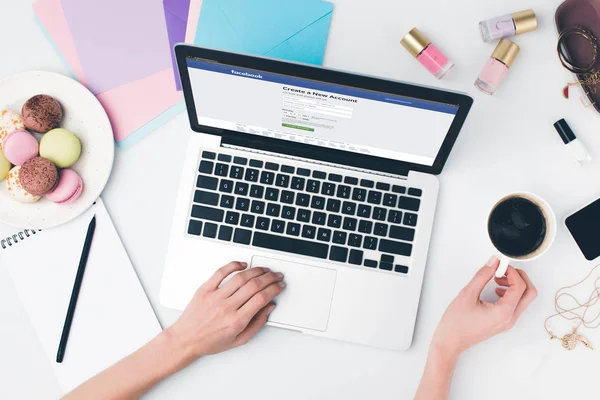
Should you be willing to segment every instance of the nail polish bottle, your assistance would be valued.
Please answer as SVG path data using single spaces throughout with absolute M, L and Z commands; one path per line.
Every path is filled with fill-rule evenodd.
M 520 50 L 519 46 L 507 39 L 502 39 L 497 46 L 475 82 L 476 87 L 483 92 L 489 95 L 493 95 L 502 83 Z
M 438 79 L 442 79 L 446 74 L 454 65 L 439 49 L 416 28 L 413 28 L 402 38 L 401 43 L 406 50 L 410 53 L 429 71 Z
M 581 141 L 576 136 L 564 118 L 553 124 L 558 133 L 561 138 L 579 166 L 582 166 L 591 162 L 592 159 L 588 151 Z
M 490 42 L 498 39 L 505 38 L 517 35 L 536 30 L 538 26 L 536 15 L 534 11 L 530 9 L 491 19 L 485 21 L 481 21 L 479 25 L 482 37 L 485 42 Z

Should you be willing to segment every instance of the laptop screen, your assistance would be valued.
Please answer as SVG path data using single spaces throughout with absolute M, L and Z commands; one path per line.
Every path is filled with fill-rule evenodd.
M 459 109 L 458 105 L 400 96 L 393 94 L 251 69 L 242 68 L 197 58 L 187 57 L 186 61 L 193 99 L 199 125 L 273 138 L 427 166 L 433 165 Z

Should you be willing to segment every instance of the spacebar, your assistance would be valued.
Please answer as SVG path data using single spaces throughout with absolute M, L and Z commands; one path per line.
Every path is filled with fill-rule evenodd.
M 255 231 L 252 244 L 253 246 L 286 252 L 325 259 L 327 258 L 329 246 L 325 244 L 286 237 L 267 234 Z

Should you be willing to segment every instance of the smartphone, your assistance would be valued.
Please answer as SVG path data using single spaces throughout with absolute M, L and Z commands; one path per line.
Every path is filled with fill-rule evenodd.
M 586 259 L 590 261 L 600 257 L 600 198 L 598 200 L 576 212 L 565 220 L 566 225 L 578 246 L 583 253 Z

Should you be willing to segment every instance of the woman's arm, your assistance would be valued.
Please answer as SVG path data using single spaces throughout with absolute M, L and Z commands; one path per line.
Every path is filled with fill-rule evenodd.
M 500 333 L 512 328 L 522 313 L 537 296 L 537 291 L 524 271 L 509 267 L 504 278 L 495 278 L 497 285 L 496 292 L 500 298 L 496 303 L 488 303 L 480 300 L 481 293 L 489 281 L 493 278 L 500 261 L 496 257 L 492 257 L 484 267 L 480 269 L 468 285 L 463 288 L 455 300 L 450 304 L 437 328 L 430 346 L 429 354 L 422 380 L 414 400 L 444 400 L 448 399 L 453 374 L 460 354 L 474 345 Z
M 247 343 L 265 324 L 269 315 L 275 306 L 271 301 L 284 290 L 283 274 L 272 272 L 265 268 L 254 268 L 246 270 L 248 264 L 233 262 L 219 269 L 195 294 L 189 305 L 176 323 L 137 351 L 86 382 L 63 398 L 68 400 L 91 399 L 106 399 L 115 400 L 139 398 L 160 381 L 184 368 L 202 356 L 222 352 Z M 227 282 L 222 283 L 231 273 L 242 271 Z

